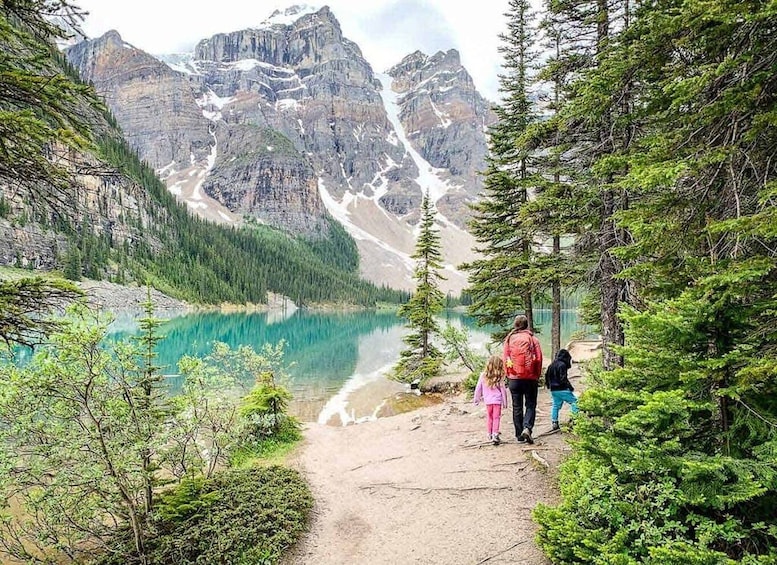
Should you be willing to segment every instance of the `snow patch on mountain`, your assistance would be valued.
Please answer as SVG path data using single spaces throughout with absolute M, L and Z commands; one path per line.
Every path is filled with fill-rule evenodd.
M 441 177 L 448 172 L 444 169 L 436 169 L 415 150 L 407 137 L 399 116 L 400 111 L 399 94 L 391 89 L 392 77 L 386 74 L 376 73 L 376 77 L 380 80 L 382 87 L 380 93 L 389 119 L 399 140 L 418 168 L 419 174 L 416 181 L 424 192 L 428 191 L 431 201 L 435 203 L 449 192 L 453 185 Z
M 264 21 L 260 24 L 259 29 L 263 28 L 267 28 L 275 26 L 289 26 L 294 24 L 297 20 L 306 15 L 316 13 L 320 8 L 302 4 L 289 7 L 282 11 L 276 10 Z

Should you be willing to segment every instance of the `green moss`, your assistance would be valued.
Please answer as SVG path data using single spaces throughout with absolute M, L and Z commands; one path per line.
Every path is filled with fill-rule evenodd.
M 387 417 L 413 411 L 422 408 L 439 404 L 443 402 L 443 396 L 440 394 L 432 393 L 419 395 L 412 393 L 400 393 L 387 400 L 378 413 L 378 417 Z

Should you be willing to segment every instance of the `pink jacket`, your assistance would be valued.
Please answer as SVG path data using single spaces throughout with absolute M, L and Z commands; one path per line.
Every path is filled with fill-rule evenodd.
M 489 387 L 484 380 L 484 374 L 481 374 L 476 387 L 473 400 L 474 404 L 478 404 L 482 399 L 487 405 L 492 404 L 501 404 L 505 409 L 507 406 L 507 393 L 506 388 L 502 385 L 495 387 Z

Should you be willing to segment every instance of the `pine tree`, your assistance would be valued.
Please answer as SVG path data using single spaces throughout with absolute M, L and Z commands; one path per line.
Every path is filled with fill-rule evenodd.
M 540 30 L 545 40 L 546 58 L 535 79 L 535 87 L 544 106 L 541 118 L 530 125 L 522 136 L 515 140 L 516 144 L 533 153 L 533 164 L 536 174 L 535 197 L 522 208 L 521 218 L 525 224 L 538 226 L 538 235 L 545 252 L 537 255 L 536 267 L 537 279 L 550 289 L 551 312 L 551 358 L 555 356 L 561 346 L 561 303 L 562 287 L 570 288 L 580 286 L 585 282 L 586 262 L 579 257 L 572 257 L 571 249 L 580 231 L 579 221 L 580 207 L 575 198 L 575 179 L 578 175 L 579 162 L 573 141 L 566 133 L 568 128 L 563 112 L 573 69 L 570 63 L 575 58 L 574 42 L 568 35 L 568 30 L 550 13 L 546 13 L 540 24 Z
M 533 274 L 536 252 L 534 248 L 538 225 L 522 221 L 521 213 L 538 181 L 533 171 L 532 153 L 517 143 L 518 138 L 538 119 L 529 94 L 529 70 L 535 55 L 532 50 L 532 43 L 535 32 L 528 0 L 510 0 L 508 15 L 508 31 L 500 36 L 503 43 L 499 50 L 505 57 L 505 74 L 500 76 L 500 91 L 503 95 L 503 101 L 493 109 L 499 119 L 490 131 L 489 143 L 490 147 L 484 179 L 483 199 L 473 205 L 474 217 L 470 224 L 471 231 L 479 245 L 477 249 L 484 257 L 461 266 L 470 273 L 468 291 L 472 301 L 469 311 L 481 323 L 502 326 L 520 310 L 525 312 L 532 328 L 533 296 L 543 284 Z
M 594 92 L 608 85 L 640 84 L 628 117 L 635 138 L 616 160 L 599 162 L 603 171 L 616 171 L 611 188 L 629 193 L 629 207 L 615 216 L 616 228 L 628 230 L 629 240 L 612 251 L 627 267 L 618 275 L 640 292 L 638 308 L 624 308 L 623 367 L 599 375 L 600 384 L 585 393 L 580 404 L 584 415 L 575 426 L 579 446 L 562 473 L 564 502 L 557 508 L 538 509 L 541 544 L 557 563 L 774 563 L 777 559 L 777 379 L 774 372 L 777 347 L 777 215 L 773 201 L 777 190 L 777 77 L 773 35 L 777 19 L 771 4 L 720 2 L 712 15 L 701 2 L 641 3 L 623 34 L 611 44 L 599 70 L 587 77 Z
M 438 375 L 442 364 L 443 354 L 434 344 L 432 340 L 441 331 L 435 317 L 443 310 L 445 297 L 439 288 L 439 281 L 444 278 L 438 271 L 442 269 L 439 232 L 434 228 L 435 212 L 427 191 L 422 202 L 420 228 L 415 251 L 412 257 L 417 260 L 415 272 L 416 288 L 409 301 L 400 308 L 398 315 L 405 318 L 410 332 L 403 340 L 408 347 L 402 351 L 395 372 L 398 379 L 408 382 L 418 379 L 422 380 Z
M 68 280 L 77 281 L 81 280 L 82 274 L 82 260 L 81 253 L 77 246 L 72 243 L 65 257 L 63 274 Z
M 156 347 L 163 337 L 157 332 L 163 321 L 154 316 L 150 287 L 147 287 L 147 297 L 143 305 L 145 315 L 138 320 L 140 333 L 136 339 L 140 358 L 136 363 L 136 386 L 129 388 L 135 395 L 133 402 L 142 418 L 133 419 L 143 446 L 140 451 L 143 488 L 144 509 L 147 516 L 151 513 L 154 501 L 154 489 L 159 483 L 153 458 L 155 454 L 149 446 L 153 445 L 153 438 L 164 421 L 167 410 L 167 395 L 160 366 L 156 364 L 157 354 Z
M 70 19 L 75 16 L 74 9 L 65 1 L 52 2 L 41 0 L 3 0 L 0 4 L 0 185 L 12 187 L 34 204 L 70 206 L 70 175 L 61 162 L 67 162 L 67 152 L 61 148 L 81 148 L 89 145 L 89 131 L 80 116 L 85 107 L 80 95 L 91 90 L 84 85 L 76 84 L 52 65 L 53 40 L 64 37 L 64 31 L 50 20 L 58 16 Z M 7 343 L 33 344 L 57 327 L 43 316 L 80 295 L 74 286 L 38 278 L 25 278 L 21 280 L 0 282 L 0 311 L 4 312 L 0 332 L 0 338 Z M 59 153 L 60 164 L 51 158 L 55 151 Z
M 91 146 L 91 134 L 88 124 L 89 112 L 99 106 L 92 88 L 71 79 L 55 64 L 56 40 L 69 36 L 56 21 L 77 27 L 79 13 L 65 0 L 4 0 L 0 6 L 0 156 L 0 183 L 15 187 L 51 209 L 72 207 L 71 173 L 68 169 L 70 149 L 84 149 Z
M 626 74 L 621 75 L 625 82 L 613 82 L 608 64 L 618 61 L 610 56 L 612 43 L 627 25 L 630 15 L 629 0 L 606 2 L 602 0 L 554 0 L 548 2 L 543 28 L 555 52 L 547 61 L 540 75 L 554 84 L 554 96 L 559 103 L 551 106 L 554 112 L 547 125 L 532 132 L 530 143 L 547 158 L 544 168 L 549 201 L 538 204 L 531 214 L 538 221 L 547 216 L 551 249 L 558 249 L 543 275 L 551 284 L 555 298 L 559 296 L 558 286 L 565 266 L 574 268 L 567 278 L 573 285 L 583 281 L 599 298 L 597 317 L 601 327 L 605 367 L 612 368 L 621 363 L 615 348 L 624 342 L 618 313 L 622 304 L 630 302 L 629 288 L 619 275 L 624 266 L 613 250 L 628 240 L 628 233 L 616 227 L 616 218 L 628 205 L 628 192 L 617 189 L 617 179 L 625 173 L 621 153 L 626 151 L 632 138 L 629 114 L 631 81 Z M 561 252 L 561 237 L 566 233 L 574 236 L 573 261 L 566 261 Z

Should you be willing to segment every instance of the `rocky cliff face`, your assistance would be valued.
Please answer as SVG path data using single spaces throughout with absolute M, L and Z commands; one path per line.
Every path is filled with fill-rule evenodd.
M 191 54 L 161 57 L 166 65 L 124 44 L 115 33 L 71 49 L 67 55 L 105 97 L 134 146 L 158 167 L 169 188 L 199 213 L 217 221 L 239 222 L 245 215 L 310 238 L 325 233 L 327 213 L 343 223 L 357 241 L 362 259 L 361 272 L 368 279 L 400 288 L 412 288 L 414 232 L 424 191 L 428 191 L 437 205 L 448 279 L 447 290 L 460 291 L 466 279 L 454 266 L 472 258 L 472 239 L 464 229 L 468 208 L 481 186 L 475 171 L 482 170 L 486 146 L 484 129 L 493 119 L 454 50 L 430 56 L 415 52 L 385 74 L 376 74 L 356 44 L 345 38 L 333 13 L 326 7 L 316 10 L 295 8 L 276 13 L 260 26 L 203 39 Z
M 393 78 L 392 87 L 399 95 L 399 118 L 410 142 L 423 158 L 434 167 L 446 171 L 452 187 L 437 203 L 438 210 L 463 228 L 469 216 L 467 204 L 474 201 L 480 187 L 478 172 L 484 170 L 487 151 L 486 130 L 496 119 L 488 103 L 477 91 L 470 75 L 461 64 L 459 53 L 452 49 L 431 56 L 415 51 L 387 72 Z
M 138 152 L 139 156 L 157 169 L 174 162 L 181 163 L 204 159 L 210 152 L 211 139 L 208 122 L 197 105 L 194 94 L 186 78 L 152 56 L 124 42 L 117 32 L 111 31 L 97 39 L 81 42 L 67 49 L 67 57 L 85 80 L 94 84 L 96 90 L 105 100 L 122 128 L 125 137 Z
M 67 224 L 88 230 L 92 235 L 109 239 L 116 248 L 125 244 L 129 250 L 142 241 L 154 251 L 161 249 L 161 243 L 155 235 L 155 225 L 165 222 L 166 211 L 154 203 L 141 187 L 86 154 L 71 155 L 70 158 L 81 173 L 76 175 L 66 205 L 57 207 L 56 211 L 28 199 L 25 194 L 7 186 L 0 185 L 0 196 L 4 202 L 5 214 L 0 219 L 0 265 L 21 267 L 38 270 L 50 270 L 61 266 L 70 245 L 68 239 L 61 231 L 53 228 Z

